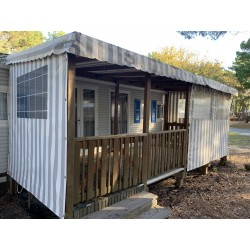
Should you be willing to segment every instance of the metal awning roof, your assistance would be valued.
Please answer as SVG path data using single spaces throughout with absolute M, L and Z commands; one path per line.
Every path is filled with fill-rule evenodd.
M 123 77 L 123 79 L 127 77 L 133 78 L 140 77 L 146 73 L 152 74 L 154 76 L 171 79 L 210 87 L 210 88 L 235 95 L 239 94 L 237 90 L 224 84 L 218 82 L 195 74 L 169 65 L 150 58 L 122 48 L 102 41 L 77 32 L 73 32 L 68 34 L 23 51 L 12 54 L 7 56 L 7 64 L 11 64 L 30 61 L 40 59 L 55 54 L 70 53 L 80 57 L 86 58 L 86 60 L 80 60 L 77 64 L 77 68 L 85 69 L 88 70 L 88 74 L 101 75 L 103 79 L 108 76 Z

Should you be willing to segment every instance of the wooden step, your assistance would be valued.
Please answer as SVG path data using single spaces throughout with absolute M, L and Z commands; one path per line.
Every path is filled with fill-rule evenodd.
M 162 207 L 158 205 L 152 208 L 135 218 L 136 219 L 166 219 L 170 216 L 171 212 L 171 209 L 169 208 Z
M 157 200 L 158 196 L 148 192 L 142 192 L 137 194 L 119 202 L 110 206 L 93 213 L 86 216 L 82 217 L 82 219 L 132 219 L 137 217 L 157 205 Z

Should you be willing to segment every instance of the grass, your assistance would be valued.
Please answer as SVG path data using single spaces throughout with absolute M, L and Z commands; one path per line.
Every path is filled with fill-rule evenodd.
M 229 136 L 228 143 L 229 145 L 244 146 L 250 146 L 250 136 L 239 135 L 239 134 L 233 132 L 229 132 Z

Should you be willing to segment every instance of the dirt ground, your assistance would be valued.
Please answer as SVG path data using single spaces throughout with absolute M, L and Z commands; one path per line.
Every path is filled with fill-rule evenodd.
M 162 182 L 150 187 L 150 192 L 154 193 L 158 195 L 158 203 L 162 206 L 169 206 L 172 210 L 170 219 L 226 219 L 245 219 L 250 218 L 250 171 L 246 171 L 244 164 L 250 164 L 250 150 L 249 137 L 244 137 L 245 141 L 240 146 L 238 141 L 235 146 L 232 140 L 229 146 L 229 152 L 228 161 L 225 166 L 220 166 L 218 161 L 213 162 L 209 168 L 208 175 L 202 175 L 199 169 L 189 172 L 183 184 L 180 188 L 175 188 L 175 178 L 170 178 Z M 250 129 L 250 123 L 234 122 L 230 124 L 232 127 L 239 128 Z
M 149 188 L 151 192 L 158 195 L 158 203 L 162 206 L 168 206 L 173 210 L 169 219 L 245 219 L 250 218 L 250 171 L 246 171 L 243 164 L 250 163 L 250 147 L 230 147 L 230 154 L 228 158 L 228 161 L 225 166 L 219 166 L 218 162 L 213 162 L 210 167 L 208 175 L 202 175 L 198 170 L 189 172 L 183 184 L 180 188 L 174 188 L 175 178 L 170 178 Z
M 158 201 L 159 205 L 169 207 L 173 210 L 169 219 L 177 219 L 181 218 L 186 219 L 245 219 L 250 218 L 250 171 L 245 171 L 244 164 L 250 164 L 250 145 L 233 145 L 229 145 L 229 152 L 228 161 L 225 166 L 220 166 L 217 162 L 213 162 L 209 169 L 208 175 L 202 175 L 199 169 L 194 171 L 189 172 L 182 186 L 178 188 L 175 187 L 175 178 L 170 178 L 160 183 L 150 186 L 149 191 L 158 195 Z M 50 218 L 48 219 L 58 218 L 50 210 L 43 206 L 40 202 L 33 198 L 31 202 L 31 208 L 28 210 L 27 201 L 27 192 L 23 192 L 13 197 L 9 195 L 0 196 L 0 218 L 11 219 L 11 218 L 22 219 L 26 219 L 30 218 L 37 219 Z M 250 129 L 250 123 L 246 124 L 238 122 L 233 122 L 233 127 Z

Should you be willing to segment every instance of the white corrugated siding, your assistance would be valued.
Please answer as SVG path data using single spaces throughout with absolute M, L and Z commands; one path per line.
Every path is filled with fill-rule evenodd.
M 22 63 L 11 65 L 10 72 L 11 102 L 12 106 L 10 136 L 11 143 L 10 144 L 11 151 L 9 173 L 11 177 L 15 179 L 18 183 L 30 192 L 53 212 L 60 217 L 64 217 L 65 205 L 66 175 L 66 159 L 67 117 L 67 55 L 63 54 L 58 56 L 54 55 L 50 57 L 39 60 L 26 63 Z M 48 86 L 47 119 L 33 119 L 17 118 L 17 114 L 16 109 L 17 105 L 16 101 L 17 97 L 16 91 L 17 87 L 17 77 L 43 66 L 48 64 Z
M 0 173 L 6 173 L 8 169 L 8 161 L 9 143 L 9 132 L 8 121 L 6 120 L 0 120 Z M 9 67 L 5 65 L 2 63 L 0 63 L 0 92 L 7 93 L 8 93 L 9 81 Z M 0 183 L 6 181 L 6 177 L 2 177 L 4 178 L 0 178 Z M 7 106 L 8 108 L 8 103 Z
M 229 114 L 229 101 L 228 104 L 228 113 L 224 118 L 216 119 L 216 112 L 219 108 L 219 104 L 218 100 L 229 100 L 229 96 L 216 91 L 209 91 L 204 88 L 193 87 L 192 92 L 191 99 L 190 116 L 189 139 L 188 164 L 188 171 L 189 171 L 202 166 L 214 160 L 217 160 L 224 156 L 228 155 L 228 142 L 229 120 L 228 118 Z M 197 90 L 201 92 L 207 96 L 211 96 L 212 103 L 211 104 L 211 114 L 210 118 L 206 119 L 198 119 L 194 118 L 195 114 L 194 106 L 195 93 L 198 93 Z M 195 110 L 198 112 L 200 110 Z

